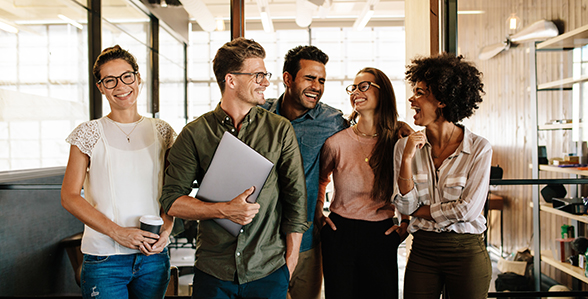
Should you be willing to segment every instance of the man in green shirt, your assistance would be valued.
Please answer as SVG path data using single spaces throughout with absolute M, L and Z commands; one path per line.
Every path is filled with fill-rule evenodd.
M 306 209 L 306 194 L 305 179 L 300 153 L 293 128 L 289 121 L 256 106 L 266 103 L 263 93 L 268 85 L 271 74 L 267 72 L 264 64 L 265 52 L 259 43 L 242 38 L 238 38 L 220 47 L 213 61 L 213 69 L 222 94 L 221 103 L 213 110 L 185 126 L 169 153 L 164 185 L 160 201 L 166 212 L 172 216 L 190 220 L 200 220 L 197 243 L 194 282 L 192 298 L 286 298 L 289 278 L 296 266 L 302 235 L 308 228 Z M 273 162 L 274 166 L 255 203 L 249 203 L 245 200 L 255 189 L 250 189 L 224 203 L 205 202 L 189 196 L 194 181 L 200 182 L 208 168 L 222 135 L 228 131 Z M 225 218 L 244 225 L 236 238 L 215 222 L 214 218 Z M 232 182 L 218 182 L 219 189 Z

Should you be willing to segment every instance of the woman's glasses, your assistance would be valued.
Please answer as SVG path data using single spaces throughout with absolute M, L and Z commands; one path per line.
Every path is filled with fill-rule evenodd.
M 358 89 L 362 92 L 366 92 L 372 85 L 379 89 L 380 89 L 380 86 L 378 84 L 368 81 L 364 81 L 357 84 L 352 84 L 346 87 L 346 89 L 347 93 L 351 95 L 356 89 Z
M 129 71 L 124 73 L 120 76 L 107 76 L 103 78 L 96 83 L 100 84 L 101 82 L 105 89 L 113 89 L 117 86 L 118 82 L 118 78 L 123 83 L 127 85 L 133 84 L 134 83 L 136 79 L 136 74 L 139 73 L 135 71 L 133 72 Z

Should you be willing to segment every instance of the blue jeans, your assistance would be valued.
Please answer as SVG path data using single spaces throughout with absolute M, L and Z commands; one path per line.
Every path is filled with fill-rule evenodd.
M 203 272 L 196 267 L 193 282 L 193 288 L 192 299 L 282 299 L 286 299 L 289 281 L 289 272 L 287 266 L 285 265 L 263 278 L 243 284 L 239 284 L 234 281 L 224 281 Z
M 91 299 L 108 298 L 154 298 L 163 298 L 165 294 L 170 278 L 170 264 L 167 247 L 162 253 L 150 256 L 146 256 L 140 253 L 135 254 L 102 256 L 84 255 L 81 276 L 81 286 L 83 298 Z

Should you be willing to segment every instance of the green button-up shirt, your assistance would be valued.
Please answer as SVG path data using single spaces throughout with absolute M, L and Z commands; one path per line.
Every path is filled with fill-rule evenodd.
M 191 192 L 193 181 L 200 182 L 209 166 L 215 151 L 224 132 L 229 131 L 245 143 L 273 162 L 274 166 L 257 198 L 261 208 L 250 224 L 244 225 L 241 232 L 236 238 L 212 220 L 199 220 L 195 267 L 204 272 L 222 280 L 229 281 L 237 279 L 238 283 L 245 283 L 265 277 L 285 264 L 286 234 L 293 233 L 303 233 L 310 227 L 307 222 L 305 177 L 300 152 L 294 131 L 289 121 L 284 118 L 257 107 L 252 108 L 246 116 L 238 133 L 232 120 L 218 105 L 215 110 L 205 114 L 184 127 L 170 150 L 168 158 L 169 165 L 165 174 L 165 183 L 160 200 L 163 208 L 168 211 L 176 199 Z M 220 187 L 231 182 L 219 182 Z

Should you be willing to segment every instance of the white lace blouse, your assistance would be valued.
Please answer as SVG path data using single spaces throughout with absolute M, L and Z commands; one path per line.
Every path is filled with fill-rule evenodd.
M 107 117 L 82 123 L 70 134 L 66 141 L 71 144 L 77 146 L 82 152 L 90 157 L 90 164 L 88 168 L 84 184 L 84 198 L 99 211 L 117 224 L 124 227 L 139 227 L 139 218 L 143 215 L 159 215 L 160 211 L 159 198 L 162 188 L 165 153 L 171 146 L 175 138 L 176 134 L 170 125 L 161 120 L 143 117 L 135 123 L 117 123 Z M 122 246 L 109 237 L 85 226 L 81 249 L 83 253 L 102 256 L 107 255 L 132 254 L 140 251 Z

